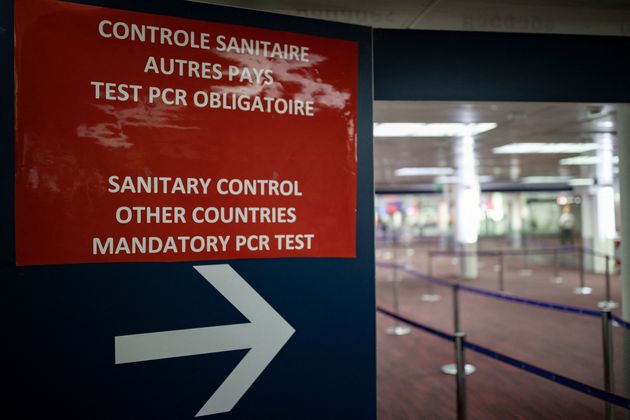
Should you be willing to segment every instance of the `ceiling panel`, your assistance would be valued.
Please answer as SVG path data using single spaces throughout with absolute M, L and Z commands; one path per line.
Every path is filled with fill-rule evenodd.
M 533 103 L 511 102 L 490 103 L 485 102 L 428 102 L 376 101 L 374 108 L 374 122 L 462 122 L 466 123 L 493 122 L 498 124 L 497 128 L 475 136 L 479 175 L 493 177 L 493 183 L 521 182 L 513 177 L 517 166 L 519 178 L 530 176 L 564 176 L 579 177 L 590 176 L 591 167 L 569 166 L 559 166 L 559 159 L 579 154 L 543 154 L 503 155 L 493 153 L 493 148 L 515 142 L 592 142 L 602 135 L 615 136 L 614 126 L 602 127 L 601 121 L 614 120 L 615 105 L 609 104 Z M 377 188 L 422 185 L 432 185 L 437 177 L 425 176 L 396 176 L 394 170 L 403 167 L 455 167 L 453 154 L 454 138 L 437 137 L 433 138 L 374 138 L 375 180 Z
M 341 0 L 337 1 L 325 0 L 191 0 L 268 11 L 284 14 L 383 28 L 507 32 L 577 34 L 630 36 L 630 2 L 626 0 L 421 0 Z

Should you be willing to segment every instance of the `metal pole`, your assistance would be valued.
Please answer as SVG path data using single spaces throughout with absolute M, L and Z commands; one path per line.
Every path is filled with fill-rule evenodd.
M 604 370 L 604 387 L 605 391 L 612 393 L 614 389 L 613 358 L 612 333 L 612 317 L 611 308 L 607 307 L 601 309 L 602 321 L 603 358 Z M 605 402 L 605 420 L 614 420 L 614 412 L 612 404 Z
M 499 291 L 503 293 L 504 291 L 504 265 L 503 260 L 504 260 L 502 251 L 498 251 L 499 263 L 499 269 L 498 273 L 499 279 L 498 277 L 499 285 Z
M 476 367 L 473 365 L 463 363 L 461 367 L 456 363 L 450 363 L 442 366 L 441 369 L 442 373 L 449 375 L 458 375 L 461 373 L 464 375 L 470 375 L 476 371 Z M 452 293 L 453 299 L 453 319 L 455 336 L 461 333 L 463 338 L 463 333 L 460 332 L 459 297 L 459 291 L 460 287 L 459 282 L 453 285 Z M 457 353 L 457 346 L 456 348 L 456 355 Z M 459 400 L 459 393 L 458 395 L 458 402 Z
M 459 302 L 459 294 L 460 284 L 456 283 L 453 287 L 453 294 L 452 292 L 453 300 L 453 312 L 454 332 L 456 333 L 460 331 Z
M 602 309 L 606 307 L 610 309 L 613 309 L 619 306 L 617 303 L 611 300 L 610 277 L 611 276 L 610 271 L 610 256 L 605 254 L 605 300 L 598 303 L 598 308 Z
M 529 253 L 526 244 L 523 250 L 523 267 L 519 273 L 523 276 L 530 276 L 532 275 L 532 271 L 529 267 Z
M 580 287 L 584 289 L 584 248 L 581 247 L 577 249 L 579 253 L 578 256 L 578 264 L 580 264 Z
M 580 283 L 578 288 L 574 289 L 574 293 L 577 294 L 586 295 L 591 294 L 592 290 L 590 287 L 585 287 L 585 281 L 584 258 L 584 247 L 578 247 L 578 261 L 579 277 Z
M 557 284 L 562 283 L 563 278 L 559 276 L 559 260 L 558 249 L 554 248 L 553 256 L 554 274 L 552 280 L 552 282 Z
M 609 267 L 610 259 L 609 255 L 605 255 L 605 281 L 606 285 L 605 294 L 606 298 L 604 299 L 608 302 L 611 302 L 610 284 L 610 271 Z
M 394 305 L 394 311 L 396 315 L 399 315 L 399 303 L 400 297 L 398 269 L 398 266 L 395 262 L 392 268 L 392 285 Z M 410 333 L 410 327 L 401 325 L 397 322 L 396 326 L 386 328 L 386 333 L 390 335 L 405 335 Z
M 413 266 L 413 261 L 412 257 L 415 253 L 415 252 L 410 243 L 408 245 L 405 253 L 406 257 L 406 267 L 408 268 L 412 268 Z
M 426 293 L 421 296 L 422 301 L 431 303 L 439 301 L 442 297 L 438 294 L 434 293 L 433 288 L 433 284 L 430 280 L 428 283 L 428 289 Z M 429 276 L 432 277 L 433 275 L 433 252 L 429 251 L 428 255 L 429 257 L 428 264 L 428 268 Z
M 396 314 L 399 315 L 399 288 L 398 267 L 396 263 L 393 268 L 393 291 L 394 305 L 394 309 Z
M 457 420 L 466 420 L 466 407 L 465 368 L 465 359 L 463 343 L 465 335 L 463 332 L 456 332 L 454 341 L 455 347 L 455 357 L 457 369 L 456 378 L 457 411 Z

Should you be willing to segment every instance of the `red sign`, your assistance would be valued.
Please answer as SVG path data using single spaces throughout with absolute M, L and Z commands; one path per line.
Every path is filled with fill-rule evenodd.
M 131 12 L 49 0 L 22 0 L 15 3 L 16 151 L 15 193 L 17 265 L 139 261 L 167 261 L 293 257 L 355 257 L 357 45 L 352 42 L 269 30 Z

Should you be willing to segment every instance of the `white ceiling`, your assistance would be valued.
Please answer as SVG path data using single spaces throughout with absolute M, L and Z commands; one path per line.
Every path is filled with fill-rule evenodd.
M 374 122 L 460 122 L 464 123 L 485 122 L 494 122 L 498 124 L 497 128 L 475 136 L 479 175 L 492 176 L 492 183 L 518 183 L 520 179 L 514 177 L 513 166 L 518 167 L 519 177 L 534 176 L 569 176 L 579 178 L 592 176 L 593 166 L 559 166 L 559 159 L 579 154 L 547 154 L 499 155 L 492 153 L 494 147 L 516 142 L 594 142 L 603 135 L 615 137 L 615 127 L 602 127 L 598 122 L 614 119 L 615 106 L 611 104 L 531 103 L 515 102 L 430 102 L 376 101 L 374 107 Z M 453 143 L 455 138 L 378 138 L 374 139 L 375 181 L 377 188 L 390 187 L 407 187 L 433 184 L 434 176 L 404 177 L 395 176 L 394 171 L 402 167 L 454 167 Z
M 394 0 L 390 1 L 376 0 L 193 0 L 305 17 L 364 25 L 380 28 L 513 32 L 603 35 L 630 36 L 630 1 L 626 0 Z

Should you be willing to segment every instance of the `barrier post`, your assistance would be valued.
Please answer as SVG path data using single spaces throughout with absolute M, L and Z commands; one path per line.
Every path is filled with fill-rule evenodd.
M 457 370 L 456 377 L 456 387 L 457 409 L 457 420 L 466 420 L 466 400 L 465 375 L 466 368 L 463 342 L 466 334 L 462 332 L 456 332 L 454 336 L 455 356 Z
M 559 276 L 559 260 L 558 249 L 554 247 L 553 258 L 554 274 L 552 278 L 552 282 L 556 284 L 560 284 L 563 280 L 561 276 Z
M 404 257 L 404 268 L 408 268 L 409 269 L 413 267 L 412 259 L 412 255 L 413 257 L 415 251 L 411 247 L 408 241 L 405 248 Z
M 398 267 L 397 263 L 395 262 L 392 267 L 392 285 L 394 305 L 394 311 L 396 315 L 399 315 L 399 301 L 400 297 Z M 396 320 L 396 325 L 387 328 L 386 333 L 390 335 L 400 336 L 401 335 L 406 335 L 410 333 L 410 327 L 402 325 Z
M 459 300 L 459 296 L 460 284 L 456 283 L 453 287 L 453 312 L 454 332 L 456 333 L 460 331 Z
M 532 275 L 532 271 L 529 267 L 529 251 L 527 247 L 527 245 L 526 244 L 523 250 L 523 267 L 520 272 L 521 276 L 530 276 Z
M 607 254 L 605 257 L 605 299 L 608 303 L 609 302 L 611 301 L 610 290 L 610 280 L 609 257 Z
M 503 251 L 500 250 L 498 253 L 498 260 L 499 258 L 498 267 L 498 283 L 499 291 L 503 293 L 504 293 L 504 260 Z
M 454 332 L 456 336 L 460 332 L 460 320 L 459 297 L 459 293 L 460 287 L 459 283 L 455 283 L 452 288 L 453 304 L 453 314 Z M 470 375 L 476 371 L 476 366 L 469 364 L 463 364 L 463 369 L 458 367 L 457 363 L 450 363 L 442 366 L 441 369 L 442 373 L 449 375 L 458 375 L 459 372 L 463 372 L 463 375 Z
M 584 256 L 584 248 L 580 246 L 577 248 L 578 252 L 578 258 L 579 280 L 580 282 L 578 287 L 574 289 L 574 293 L 577 294 L 586 295 L 591 294 L 592 290 L 590 287 L 585 287 Z
M 617 307 L 619 305 L 611 300 L 610 277 L 611 276 L 610 269 L 610 256 L 605 254 L 605 300 L 598 303 L 598 307 L 601 309 L 605 307 L 612 309 Z
M 422 301 L 431 303 L 439 301 L 441 298 L 441 296 L 433 291 L 433 285 L 432 281 L 428 281 L 428 288 L 427 293 L 424 293 L 421 297 Z M 433 252 L 429 250 L 428 257 L 428 273 L 429 277 L 433 277 Z
M 612 331 L 612 315 L 610 307 L 605 307 L 601 309 L 602 321 L 603 358 L 604 372 L 604 390 L 611 393 L 614 391 L 613 360 Z M 614 420 L 614 410 L 612 404 L 608 402 L 605 402 L 605 420 Z

